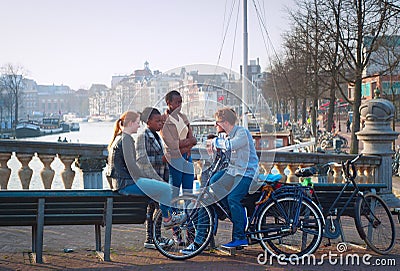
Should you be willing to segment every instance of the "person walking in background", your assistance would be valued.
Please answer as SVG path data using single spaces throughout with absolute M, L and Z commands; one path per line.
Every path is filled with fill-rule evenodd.
M 351 132 L 351 128 L 349 127 L 351 127 L 351 123 L 349 117 L 346 122 L 346 126 L 347 132 L 346 130 L 347 133 Z
M 197 141 L 193 134 L 188 119 L 181 111 L 182 101 L 182 97 L 178 91 L 173 90 L 166 94 L 165 99 L 168 108 L 164 115 L 164 125 L 161 131 L 161 135 L 165 144 L 165 151 L 168 162 L 170 175 L 169 182 L 174 188 L 173 191 L 173 197 L 179 196 L 180 187 L 186 192 L 192 192 L 194 177 L 194 167 L 190 153 L 193 146 L 197 145 Z
M 136 161 L 138 165 L 143 171 L 147 178 L 158 180 L 164 182 L 168 182 L 169 178 L 169 171 L 165 156 L 164 157 L 163 144 L 161 138 L 157 132 L 161 130 L 163 123 L 161 113 L 156 108 L 146 107 L 140 115 L 140 120 L 148 125 L 147 127 L 142 133 L 138 134 L 136 145 L 137 154 Z M 155 248 L 152 232 L 152 228 L 154 223 L 153 216 L 159 207 L 157 202 L 151 200 L 147 208 L 146 227 L 146 239 L 144 243 L 145 248 Z
M 135 141 L 131 135 L 137 132 L 140 125 L 139 114 L 132 111 L 125 111 L 115 123 L 113 136 L 111 142 L 108 147 L 108 170 L 106 175 L 112 179 L 112 189 L 123 195 L 146 195 L 155 200 L 162 203 L 160 206 L 163 218 L 163 226 L 167 228 L 171 228 L 176 225 L 185 221 L 186 217 L 186 213 L 175 214 L 171 215 L 172 211 L 170 206 L 172 198 L 170 187 L 167 183 L 157 180 L 147 178 L 145 173 L 139 168 L 136 162 L 136 154 Z

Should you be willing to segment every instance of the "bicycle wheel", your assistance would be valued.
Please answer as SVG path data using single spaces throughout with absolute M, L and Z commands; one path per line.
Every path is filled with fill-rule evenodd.
M 172 228 L 167 229 L 162 226 L 162 214 L 160 210 L 155 214 L 153 228 L 153 238 L 156 248 L 165 256 L 174 260 L 183 260 L 191 258 L 202 252 L 207 246 L 211 239 L 213 226 L 213 219 L 210 209 L 202 201 L 198 201 L 196 196 L 190 195 L 184 195 L 178 197 L 172 201 L 172 206 L 174 206 L 175 212 L 185 212 L 188 216 L 185 222 Z M 184 254 L 180 251 L 193 243 L 195 238 L 196 234 L 202 234 L 203 238 L 197 238 L 203 241 L 200 245 L 198 249 L 189 254 Z M 198 203 L 198 207 L 195 207 L 196 202 Z
M 261 211 L 257 224 L 258 231 L 260 231 L 259 236 L 261 246 L 273 256 L 278 257 L 284 256 L 284 258 L 279 258 L 287 260 L 290 256 L 296 255 L 299 258 L 312 253 L 318 248 L 322 240 L 323 230 L 323 216 L 320 210 L 315 203 L 304 197 L 300 206 L 298 197 L 288 195 L 268 203 Z M 293 225 L 297 210 L 299 215 L 297 225 Z
M 390 252 L 394 245 L 395 241 L 395 228 L 393 219 L 390 211 L 386 204 L 381 197 L 371 193 L 368 193 L 363 196 L 359 196 L 356 201 L 355 218 L 354 217 L 357 230 L 360 236 L 371 249 L 377 253 L 382 254 L 386 254 Z

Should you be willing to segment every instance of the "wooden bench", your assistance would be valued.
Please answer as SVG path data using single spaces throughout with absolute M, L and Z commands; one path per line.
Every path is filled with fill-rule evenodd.
M 325 217 L 327 216 L 327 212 L 337 197 L 344 186 L 344 183 L 314 183 L 314 189 L 322 208 L 322 211 Z M 353 185 L 349 185 L 336 204 L 337 211 L 340 212 L 343 208 L 350 197 L 354 190 Z M 376 184 L 358 184 L 360 191 L 365 192 L 370 192 L 378 194 L 381 189 L 386 188 L 386 185 L 382 183 Z M 349 203 L 347 207 L 344 211 L 342 215 L 347 216 L 354 217 L 355 210 L 354 208 L 357 197 L 356 195 Z
M 322 212 L 325 218 L 329 217 L 328 216 L 328 212 L 330 208 L 336 199 L 343 188 L 345 183 L 314 183 L 314 190 L 318 198 Z M 350 198 L 354 190 L 354 186 L 350 184 L 341 196 L 339 200 L 335 203 L 336 214 L 340 214 L 341 218 L 343 216 L 355 217 L 355 206 L 357 195 L 355 195 L 350 201 Z M 386 185 L 382 183 L 378 183 L 376 184 L 358 184 L 359 190 L 365 193 L 369 192 L 373 193 L 378 194 L 381 189 L 386 188 Z M 340 222 L 339 224 L 341 241 L 346 243 L 346 241 L 342 227 Z M 346 205 L 347 203 L 347 208 L 343 209 Z
M 129 196 L 124 196 L 110 190 L 86 190 L 6 190 L 0 191 L 0 226 L 32 226 L 32 252 L 36 255 L 35 259 L 37 263 L 42 263 L 43 247 L 43 234 L 44 226 L 51 225 L 94 225 L 95 231 L 95 240 L 96 252 L 106 261 L 110 261 L 110 253 L 112 224 L 141 224 L 145 223 L 147 206 L 149 198 L 141 195 Z M 104 248 L 102 251 L 101 236 L 101 226 L 105 227 L 104 234 Z

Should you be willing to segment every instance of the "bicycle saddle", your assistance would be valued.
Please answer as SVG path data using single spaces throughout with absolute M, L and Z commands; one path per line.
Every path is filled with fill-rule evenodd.
M 258 177 L 258 179 L 265 182 L 269 182 L 272 183 L 280 181 L 282 179 L 282 175 L 280 174 L 259 174 Z
M 295 175 L 298 177 L 308 177 L 312 176 L 318 172 L 317 168 L 313 166 L 312 167 L 300 168 L 295 171 Z

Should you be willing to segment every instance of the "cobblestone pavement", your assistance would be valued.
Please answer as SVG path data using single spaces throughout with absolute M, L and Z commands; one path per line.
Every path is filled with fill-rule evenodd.
M 45 227 L 43 264 L 32 264 L 30 260 L 30 245 L 31 235 L 29 227 L 1 227 L 0 238 L 0 270 L 114 270 L 243 270 L 318 270 L 322 267 L 320 260 L 324 254 L 323 268 L 329 270 L 400 270 L 400 238 L 397 237 L 396 244 L 391 254 L 384 257 L 378 256 L 370 250 L 366 250 L 362 240 L 358 237 L 352 218 L 344 218 L 343 224 L 346 240 L 347 251 L 343 253 L 338 253 L 337 246 L 341 239 L 333 240 L 331 246 L 325 246 L 328 239 L 324 239 L 315 256 L 316 262 L 312 264 L 300 265 L 284 265 L 274 261 L 273 266 L 268 262 L 262 265 L 257 262 L 257 258 L 264 259 L 262 248 L 258 245 L 253 245 L 232 256 L 216 252 L 207 251 L 192 259 L 184 261 L 174 261 L 166 258 L 157 251 L 143 248 L 144 234 L 144 225 L 113 225 L 112 246 L 112 262 L 102 262 L 93 250 L 95 245 L 93 226 L 51 226 Z M 219 244 L 228 241 L 231 230 L 231 224 L 223 222 L 220 226 L 216 240 Z M 359 264 L 351 264 L 351 260 L 346 260 L 346 255 L 350 254 L 356 254 L 360 262 Z M 372 255 L 368 262 L 375 265 L 366 265 L 362 260 L 363 255 Z M 376 260 L 386 264 L 386 266 L 376 266 Z M 73 252 L 65 253 L 64 248 L 72 248 Z M 399 224 L 396 219 L 397 232 L 400 232 Z M 331 264 L 329 261 L 329 253 L 337 254 L 331 256 Z M 332 263 L 336 258 L 337 264 Z

